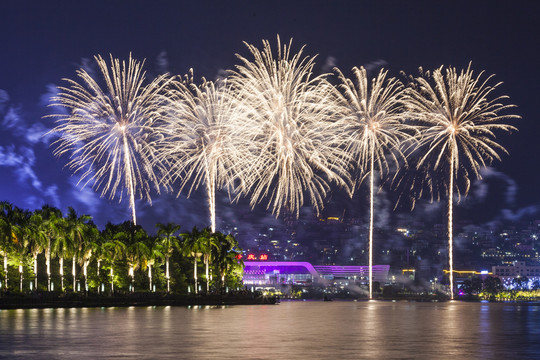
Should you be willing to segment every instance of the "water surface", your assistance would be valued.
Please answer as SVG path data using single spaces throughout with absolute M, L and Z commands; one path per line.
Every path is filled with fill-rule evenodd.
M 0 310 L 0 357 L 14 359 L 93 359 L 97 358 L 128 359 L 330 359 L 540 359 L 540 306 L 520 304 L 446 302 L 448 303 L 307 301 L 303 302 L 283 302 L 278 305 L 236 306 L 222 307 L 150 307 Z

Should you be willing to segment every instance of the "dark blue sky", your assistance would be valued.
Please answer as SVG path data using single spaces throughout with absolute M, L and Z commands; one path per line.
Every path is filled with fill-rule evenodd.
M 463 216 L 473 212 L 477 221 L 483 223 L 502 218 L 517 220 L 525 214 L 540 218 L 540 172 L 537 161 L 540 151 L 538 111 L 539 58 L 540 6 L 536 2 L 486 1 L 419 2 L 415 1 L 291 1 L 97 1 L 2 1 L 0 7 L 0 199 L 31 210 L 48 203 L 65 210 L 70 204 L 82 213 L 91 213 L 101 227 L 107 220 L 121 221 L 129 218 L 128 204 L 101 199 L 90 189 L 81 190 L 65 166 L 66 158 L 54 159 L 47 139 L 39 136 L 52 127 L 51 120 L 41 118 L 49 112 L 46 106 L 53 86 L 61 84 L 61 78 L 75 78 L 75 70 L 97 54 L 126 58 L 131 51 L 137 59 L 147 59 L 147 72 L 154 74 L 165 70 L 175 74 L 183 74 L 193 67 L 197 77 L 214 78 L 221 70 L 231 68 L 237 63 L 235 53 L 247 54 L 242 40 L 259 45 L 264 38 L 274 42 L 277 33 L 284 39 L 294 37 L 295 50 L 306 44 L 306 55 L 318 54 L 317 71 L 328 71 L 334 64 L 346 72 L 353 66 L 384 63 L 396 77 L 400 70 L 416 75 L 418 66 L 430 69 L 443 65 L 466 66 L 472 60 L 474 69 L 497 75 L 494 80 L 505 82 L 500 88 L 518 106 L 517 113 L 524 118 L 516 123 L 520 131 L 500 139 L 511 153 L 487 172 L 487 181 L 474 187 L 468 202 L 463 204 Z M 176 221 L 188 227 L 194 225 L 207 226 L 206 202 L 198 195 L 191 199 L 157 196 L 152 208 L 142 202 L 137 203 L 138 218 L 145 227 L 152 228 L 155 221 Z M 333 203 L 327 211 L 341 214 L 343 210 L 364 212 L 367 204 L 360 193 L 350 204 Z M 223 220 L 232 222 L 247 211 L 226 204 L 224 196 L 217 210 Z M 262 206 L 250 220 L 270 217 Z M 392 207 L 381 200 L 388 210 L 388 216 L 393 216 Z

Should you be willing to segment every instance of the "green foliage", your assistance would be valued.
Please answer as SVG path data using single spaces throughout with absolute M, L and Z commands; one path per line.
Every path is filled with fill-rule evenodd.
M 484 281 L 484 292 L 488 294 L 490 295 L 488 296 L 494 296 L 501 291 L 502 291 L 502 285 L 500 279 L 495 277 L 488 276 Z
M 172 293 L 187 293 L 188 286 L 194 289 L 194 273 L 193 262 L 200 259 L 197 263 L 198 278 L 207 282 L 209 289 L 223 291 L 226 287 L 235 288 L 242 286 L 243 262 L 235 257 L 242 252 L 233 236 L 211 231 L 210 228 L 196 229 L 178 235 L 181 226 L 173 223 L 156 225 L 158 236 L 151 236 L 140 226 L 129 221 L 119 224 L 108 223 L 100 233 L 89 215 L 79 215 L 70 207 L 65 217 L 59 209 L 46 205 L 33 212 L 20 209 L 7 202 L 0 202 L 0 274 L 3 285 L 7 277 L 9 291 L 18 291 L 20 284 L 19 265 L 23 265 L 23 290 L 30 291 L 30 282 L 34 291 L 37 278 L 38 291 L 47 291 L 48 280 L 46 260 L 50 253 L 50 279 L 55 291 L 60 291 L 62 276 L 64 281 L 64 291 L 84 291 L 86 284 L 89 292 L 100 292 L 109 293 L 113 282 L 115 292 L 128 292 L 132 283 L 136 291 L 150 291 L 167 292 L 168 284 Z M 3 266 L 4 254 L 8 264 L 7 274 Z M 63 257 L 63 275 L 61 275 L 59 261 Z M 169 261 L 169 280 L 166 276 L 166 265 Z M 152 271 L 151 284 L 149 274 L 150 267 Z M 75 262 L 75 277 L 72 269 Z M 133 268 L 133 279 L 129 274 Z M 208 280 L 204 272 L 208 269 Z M 34 270 L 34 260 L 38 262 Z

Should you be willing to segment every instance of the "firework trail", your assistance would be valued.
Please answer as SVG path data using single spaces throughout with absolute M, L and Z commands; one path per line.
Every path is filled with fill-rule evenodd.
M 501 131 L 505 133 L 517 129 L 501 122 L 521 117 L 502 113 L 515 105 L 502 105 L 507 96 L 493 97 L 493 93 L 501 83 L 492 86 L 488 85 L 493 75 L 482 80 L 483 72 L 476 76 L 473 72 L 469 63 L 468 69 L 459 71 L 450 66 L 443 72 L 443 66 L 431 72 L 421 72 L 420 76 L 413 79 L 406 96 L 406 103 L 411 116 L 414 117 L 422 134 L 419 145 L 419 157 L 416 167 L 419 172 L 425 175 L 420 183 L 426 186 L 432 197 L 441 198 L 441 190 L 448 198 L 448 234 L 450 297 L 454 298 L 453 283 L 453 199 L 455 189 L 459 198 L 468 194 L 472 178 L 481 179 L 480 169 L 490 164 L 494 160 L 501 160 L 499 153 L 507 153 L 506 149 L 497 142 L 495 133 Z
M 111 200 L 119 191 L 119 202 L 126 190 L 133 219 L 136 224 L 135 196 L 151 201 L 150 192 L 153 184 L 159 194 L 161 182 L 167 188 L 166 165 L 156 159 L 156 144 L 161 135 L 156 131 L 160 116 L 160 108 L 163 102 L 162 94 L 169 81 L 168 75 L 162 75 L 144 86 L 145 74 L 142 70 L 144 63 L 132 59 L 131 54 L 128 63 L 110 57 L 110 68 L 101 56 L 94 57 L 105 82 L 103 87 L 84 68 L 77 71 L 80 82 L 68 79 L 64 79 L 69 85 L 59 88 L 59 94 L 52 98 L 53 106 L 60 106 L 68 109 L 68 114 L 51 115 L 57 119 L 57 125 L 50 133 L 60 133 L 60 138 L 53 143 L 56 147 L 54 151 L 55 156 L 69 154 L 71 160 L 66 165 L 75 173 L 81 173 L 79 183 L 84 187 L 89 183 L 104 196 L 108 195 Z
M 165 139 L 160 148 L 160 156 L 170 160 L 172 178 L 180 180 L 180 190 L 178 194 L 189 184 L 188 196 L 203 183 L 206 187 L 212 231 L 216 232 L 216 191 L 225 187 L 229 192 L 235 185 L 235 181 L 242 179 L 243 169 L 247 169 L 245 156 L 250 154 L 246 149 L 246 142 L 239 136 L 243 133 L 241 123 L 238 122 L 239 114 L 244 113 L 242 104 L 237 102 L 231 92 L 231 88 L 226 80 L 214 83 L 203 79 L 203 83 L 199 86 L 193 83 L 193 76 L 191 74 L 175 82 L 169 94 L 169 102 L 162 133 L 166 134 Z
M 265 200 L 275 216 L 278 217 L 283 208 L 298 216 L 300 207 L 304 204 L 304 190 L 317 213 L 322 209 L 324 199 L 330 188 L 329 183 L 333 182 L 346 187 L 350 184 L 347 163 L 347 155 L 339 142 L 339 129 L 335 121 L 338 110 L 336 104 L 337 94 L 335 88 L 322 76 L 312 77 L 315 57 L 302 57 L 303 48 L 295 55 L 290 52 L 292 41 L 282 46 L 278 35 L 277 42 L 278 54 L 275 58 L 268 40 L 264 40 L 262 51 L 252 45 L 245 43 L 254 60 L 249 60 L 237 54 L 242 63 L 231 73 L 230 80 L 234 87 L 237 98 L 250 109 L 243 118 L 245 133 L 243 137 L 250 145 L 253 158 L 250 170 L 251 178 L 245 181 L 246 186 L 241 189 L 243 194 L 249 194 L 252 207 Z
M 390 172 L 389 158 L 398 167 L 401 160 L 406 160 L 401 150 L 401 146 L 404 141 L 413 139 L 415 132 L 413 127 L 404 123 L 402 96 L 403 90 L 403 84 L 394 78 L 387 79 L 387 71 L 381 70 L 373 80 L 369 81 L 365 68 L 353 68 L 354 81 L 345 77 L 339 69 L 335 69 L 341 82 L 340 87 L 342 91 L 344 108 L 342 123 L 347 149 L 363 174 L 369 174 L 370 192 L 369 262 L 369 296 L 372 300 L 373 233 L 374 219 L 374 173 L 377 169 L 380 176 Z

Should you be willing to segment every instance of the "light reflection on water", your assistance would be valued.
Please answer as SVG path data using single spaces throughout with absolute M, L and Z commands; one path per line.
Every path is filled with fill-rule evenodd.
M 128 358 L 221 359 L 502 359 L 540 359 L 540 313 L 538 305 L 497 304 L 450 302 L 445 303 L 308 301 L 304 302 L 283 302 L 279 305 L 199 307 L 152 307 L 0 310 L 0 358 L 27 359 L 31 358 L 52 359 Z

